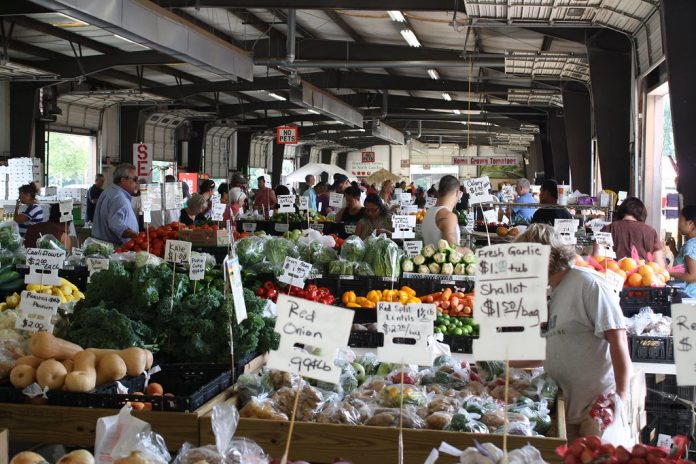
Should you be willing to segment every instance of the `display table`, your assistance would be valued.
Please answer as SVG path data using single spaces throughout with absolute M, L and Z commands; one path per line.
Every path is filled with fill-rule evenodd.
M 376 464 L 393 463 L 398 461 L 398 429 L 394 428 L 354 425 L 325 424 L 305 422 L 297 422 L 294 428 L 289 458 L 306 460 L 315 464 L 332 463 L 338 457 L 355 463 L 366 464 Z M 461 449 L 474 446 L 474 439 L 480 443 L 492 443 L 502 449 L 503 435 L 425 430 L 403 429 L 404 464 L 422 464 L 433 448 L 437 448 L 444 441 Z M 269 456 L 280 458 L 284 451 L 290 422 L 256 419 L 242 418 L 234 436 L 250 439 L 258 443 Z M 546 461 L 550 463 L 560 463 L 564 461 L 555 454 L 556 447 L 566 443 L 565 417 L 563 400 L 559 397 L 557 403 L 557 411 L 552 424 L 552 437 L 508 436 L 508 450 L 516 449 L 531 444 L 539 450 Z M 200 445 L 215 444 L 211 423 L 211 414 L 207 413 L 200 420 Z M 442 457 L 439 462 L 455 462 L 453 458 Z

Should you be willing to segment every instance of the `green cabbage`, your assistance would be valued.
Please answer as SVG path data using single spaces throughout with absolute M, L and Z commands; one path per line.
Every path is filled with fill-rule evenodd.
M 349 261 L 358 262 L 362 260 L 365 254 L 365 245 L 361 238 L 355 235 L 351 235 L 351 236 L 347 238 L 341 248 L 341 258 Z
M 264 258 L 265 246 L 266 242 L 270 240 L 266 237 L 250 236 L 242 239 L 236 242 L 236 252 L 239 258 L 240 264 L 243 266 L 250 266 L 262 262 Z
M 292 240 L 276 237 L 266 242 L 264 249 L 266 259 L 271 265 L 275 266 L 282 265 L 285 261 L 286 257 L 299 258 L 299 252 L 296 244 Z

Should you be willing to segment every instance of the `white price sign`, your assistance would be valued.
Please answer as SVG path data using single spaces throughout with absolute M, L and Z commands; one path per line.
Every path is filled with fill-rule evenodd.
M 567 245 L 573 245 L 577 243 L 577 239 L 576 234 L 579 224 L 579 220 L 575 219 L 555 219 L 554 223 L 554 227 L 555 231 L 559 234 L 563 243 Z
M 242 225 L 242 230 L 245 232 L 252 233 L 256 231 L 257 227 L 257 226 L 256 222 L 243 222 Z
M 406 215 L 410 214 L 414 214 L 418 212 L 418 208 L 417 205 L 401 205 L 399 209 L 399 214 Z
M 593 234 L 596 234 L 600 232 L 607 226 L 611 224 L 611 222 L 605 221 L 599 219 L 595 219 L 593 220 L 588 222 L 588 224 L 593 232 Z
M 594 234 L 595 241 L 600 248 L 598 255 L 606 257 L 615 258 L 616 255 L 613 249 L 614 244 L 612 234 L 609 232 L 598 232 Z
M 336 353 L 347 346 L 354 315 L 352 310 L 325 305 L 286 295 L 280 294 L 277 301 L 277 316 L 275 331 L 280 334 L 280 343 L 277 351 L 270 351 L 267 363 L 267 367 L 330 383 L 338 383 L 342 369 L 335 364 Z M 312 354 L 302 349 L 296 348 L 297 344 L 320 349 L 318 355 Z
M 617 195 L 617 206 L 621 205 L 623 202 L 627 197 L 627 192 L 625 191 L 619 191 Z
M 469 196 L 469 204 L 472 205 L 492 201 L 492 197 L 490 193 L 491 185 L 488 176 L 484 176 L 479 178 L 469 179 L 464 180 L 463 183 L 466 191 Z
M 58 275 L 58 270 L 63 268 L 66 252 L 62 250 L 53 250 L 33 248 L 28 248 L 26 252 L 26 263 L 29 268 L 29 272 L 25 277 L 25 283 L 29 284 L 52 285 L 60 285 L 61 281 Z
M 224 261 L 228 284 L 229 284 L 233 298 L 234 309 L 237 323 L 240 323 L 247 318 L 247 314 L 245 302 L 243 294 L 243 286 L 241 274 L 241 269 L 238 257 L 231 258 L 227 257 Z
M 277 232 L 285 232 L 289 231 L 289 224 L 287 223 L 275 223 L 274 226 L 274 230 Z
M 205 274 L 206 259 L 205 256 L 197 255 L 192 255 L 191 258 L 189 270 L 189 279 L 193 281 L 201 280 L 204 278 Z
M 480 338 L 474 340 L 473 350 L 475 359 L 483 361 L 496 360 L 545 360 L 545 339 L 541 337 L 540 327 L 547 317 L 547 296 L 549 246 L 532 243 L 520 243 L 488 246 L 477 250 L 477 278 L 475 284 L 474 317 L 480 326 Z
M 65 200 L 59 201 L 60 221 L 61 223 L 68 222 L 73 220 L 73 216 L 72 212 L 73 208 L 73 199 L 69 199 Z
M 398 199 L 400 198 L 403 191 L 401 188 L 395 188 L 393 196 L 394 199 Z
M 435 206 L 437 202 L 437 198 L 436 197 L 428 196 L 427 195 L 425 205 L 425 209 L 428 209 Z
M 484 210 L 483 213 L 484 218 L 485 222 L 489 224 L 498 222 L 498 214 L 497 210 L 491 209 L 489 210 Z
M 91 276 L 95 273 L 100 271 L 109 269 L 110 262 L 108 258 L 104 258 L 86 257 L 86 263 L 89 274 L 88 281 L 91 281 Z
M 403 205 L 411 205 L 413 201 L 413 199 L 410 193 L 408 192 L 404 192 L 399 195 L 400 204 Z
M 219 194 L 212 194 L 210 198 L 211 207 L 212 206 L 213 206 L 220 203 L 221 201 L 221 195 Z
M 513 202 L 515 198 L 515 190 L 513 186 L 509 185 L 503 185 L 501 194 L 502 192 L 503 201 L 507 203 Z
M 466 216 L 466 221 L 465 230 L 470 234 L 474 232 L 475 220 L 475 215 L 473 212 L 469 212 Z
M 278 213 L 291 213 L 295 212 L 295 195 L 279 195 L 277 198 L 279 206 Z
M 350 235 L 354 235 L 356 231 L 356 227 L 358 227 L 354 224 L 345 224 L 344 227 L 345 233 Z
M 18 308 L 20 313 L 16 320 L 15 328 L 32 332 L 46 332 L 53 333 L 53 328 L 52 317 L 56 314 L 61 301 L 59 297 L 45 294 L 23 291 L 21 294 L 21 300 Z
M 277 278 L 281 282 L 303 289 L 305 285 L 305 281 L 309 276 L 312 268 L 312 264 L 290 257 L 286 257 L 283 267 L 284 274 Z
M 299 199 L 299 210 L 301 210 L 305 211 L 309 209 L 309 198 L 304 196 L 301 196 Z
M 436 309 L 434 304 L 410 304 L 405 306 L 399 303 L 393 303 L 379 302 L 377 306 L 377 316 L 378 330 L 384 334 L 384 346 L 377 348 L 377 357 L 382 362 L 402 363 L 406 362 L 426 366 L 432 366 L 433 356 L 428 347 L 428 337 L 433 334 L 433 324 L 436 317 Z
M 329 202 L 329 206 L 333 208 L 339 208 L 343 206 L 343 202 L 344 196 L 342 193 L 338 193 L 332 192 L 330 195 Z
M 400 238 L 404 239 L 411 238 L 415 238 L 415 234 L 414 230 L 416 223 L 416 217 L 411 215 L 392 215 L 392 221 L 393 229 L 392 238 Z
M 672 318 L 672 329 L 676 370 L 677 386 L 692 386 L 696 385 L 696 306 L 688 304 L 674 304 L 671 306 Z
M 421 252 L 423 245 L 423 241 L 404 241 L 404 248 L 405 252 L 408 257 L 412 257 L 417 255 Z
M 191 256 L 191 249 L 192 245 L 191 242 L 176 240 L 167 240 L 165 244 L 165 250 L 164 257 L 165 261 L 177 264 L 189 264 Z
M 227 205 L 219 202 L 212 205 L 211 214 L 211 220 L 214 221 L 223 221 L 225 210 L 226 212 Z

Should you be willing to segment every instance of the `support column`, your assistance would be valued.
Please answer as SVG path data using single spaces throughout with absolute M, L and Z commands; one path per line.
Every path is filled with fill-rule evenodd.
M 202 153 L 205 146 L 205 127 L 206 123 L 203 121 L 190 121 L 190 137 L 188 141 L 188 164 L 187 168 L 189 172 L 201 172 L 205 170 L 205 167 L 202 162 Z
M 553 162 L 554 173 L 554 177 L 559 184 L 568 184 L 569 178 L 569 168 L 568 153 L 566 141 L 566 133 L 563 116 L 555 114 L 550 114 L 548 120 L 548 129 Z
M 552 150 L 550 141 L 549 126 L 548 122 L 540 125 L 540 135 L 541 149 L 544 171 L 544 179 L 550 179 L 555 178 L 555 173 Z
M 601 170 L 602 186 L 617 191 L 629 191 L 631 175 L 631 91 L 633 87 L 631 67 L 631 42 L 625 35 L 611 30 L 603 30 L 591 36 L 587 43 L 587 49 L 590 68 L 592 99 L 594 113 L 594 128 L 597 139 L 597 149 Z
M 591 110 L 589 93 L 585 87 L 579 84 L 565 86 L 562 91 L 564 110 L 564 116 L 568 157 L 572 178 L 573 188 L 585 193 L 591 193 Z M 627 177 L 629 172 L 624 172 Z
M 541 145 L 541 138 L 540 134 L 534 134 L 534 141 L 530 145 L 528 155 L 529 163 L 526 167 L 526 176 L 531 183 L 535 183 L 536 173 L 544 171 L 543 156 Z
M 346 168 L 347 160 L 347 156 L 348 152 L 340 152 L 339 154 L 338 152 L 337 162 L 337 166 L 345 170 Z
M 271 183 L 274 187 L 280 183 L 281 179 L 282 168 L 283 160 L 285 149 L 285 145 L 281 144 L 278 144 L 274 141 L 272 145 L 272 162 Z
M 320 162 L 324 164 L 331 164 L 332 150 L 330 149 L 322 149 L 320 153 L 321 153 L 320 158 Z M 321 176 L 322 181 L 332 184 L 333 180 L 327 173 L 322 173 Z
M 236 170 L 243 173 L 248 174 L 250 153 L 250 147 L 252 136 L 252 132 L 237 132 L 236 142 L 237 158 L 237 163 Z
M 136 107 L 120 106 L 120 123 L 119 127 L 120 133 L 120 159 L 121 163 L 133 163 L 133 144 L 141 142 L 139 139 L 140 119 L 140 109 Z
M 12 82 L 10 85 L 10 110 L 11 114 L 10 123 L 11 134 L 10 141 L 10 155 L 16 157 L 33 156 L 35 152 L 34 142 L 36 121 L 39 114 L 39 92 L 38 88 L 34 83 L 28 82 Z
M 674 142 L 678 167 L 677 189 L 684 197 L 684 204 L 696 204 L 696 138 L 696 113 L 693 108 L 696 103 L 696 88 L 693 83 L 694 69 L 696 61 L 696 44 L 687 38 L 693 36 L 693 19 L 696 14 L 696 3 L 676 0 L 661 0 L 662 32 L 667 64 Z

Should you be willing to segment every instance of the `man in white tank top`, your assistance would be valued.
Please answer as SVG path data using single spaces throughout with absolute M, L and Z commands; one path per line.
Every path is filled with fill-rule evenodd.
M 453 211 L 456 204 L 460 201 L 462 195 L 458 179 L 451 175 L 446 175 L 440 181 L 438 191 L 438 199 L 435 205 L 428 210 L 423 220 L 422 233 L 424 246 L 431 244 L 437 246 L 439 239 L 447 240 L 450 245 L 460 245 L 460 229 L 457 216 Z

